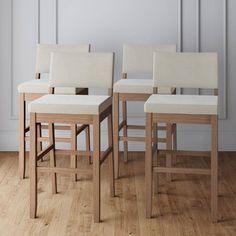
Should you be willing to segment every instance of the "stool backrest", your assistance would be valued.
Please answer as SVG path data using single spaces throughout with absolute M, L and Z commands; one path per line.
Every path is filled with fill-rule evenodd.
M 154 87 L 165 87 L 188 88 L 197 88 L 218 89 L 218 58 L 217 53 L 166 53 L 154 52 L 153 75 L 153 79 Z
M 90 50 L 90 45 L 88 44 L 38 44 L 37 47 L 36 66 L 36 74 L 45 73 L 49 73 L 50 64 L 50 60 L 51 52 L 76 52 L 89 52 Z
M 125 44 L 123 47 L 123 63 L 122 72 L 125 73 L 152 73 L 153 71 L 153 53 L 154 51 L 165 52 L 176 52 L 176 45 L 174 44 L 163 44 L 155 45 L 135 44 Z
M 103 88 L 112 89 L 113 85 L 114 63 L 114 53 L 81 53 L 57 52 L 53 52 L 51 56 L 50 72 L 49 77 L 49 87 L 67 87 L 90 88 Z

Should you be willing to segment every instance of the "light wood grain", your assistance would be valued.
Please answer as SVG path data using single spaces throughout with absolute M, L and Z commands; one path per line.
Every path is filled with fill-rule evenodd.
M 94 235 L 117 236 L 129 235 L 146 236 L 165 236 L 169 235 L 182 236 L 206 236 L 210 235 L 231 236 L 236 235 L 236 187 L 235 183 L 236 175 L 236 153 L 219 153 L 219 202 L 218 217 L 219 221 L 216 225 L 211 223 L 210 200 L 210 180 L 208 176 L 196 175 L 187 175 L 173 174 L 173 182 L 167 182 L 165 174 L 159 174 L 159 194 L 153 197 L 153 219 L 145 219 L 145 189 L 144 166 L 144 153 L 129 153 L 129 160 L 128 164 L 120 163 L 120 172 L 123 177 L 116 181 L 116 197 L 111 199 L 109 191 L 109 183 L 108 158 L 101 167 L 101 198 L 102 216 L 103 222 L 99 224 L 93 224 L 92 189 L 92 174 L 84 175 L 84 173 L 79 175 L 81 181 L 73 182 L 69 174 L 58 174 L 58 183 L 59 191 L 57 195 L 51 193 L 51 174 L 39 173 L 38 190 L 38 219 L 29 220 L 29 179 L 19 180 L 18 175 L 18 152 L 5 153 L 1 152 L 0 158 L 0 235 L 15 235 L 19 236 L 38 235 L 77 235 L 90 236 Z M 210 157 L 191 157 L 187 158 L 179 156 L 177 167 L 187 167 L 210 168 Z M 57 166 L 70 166 L 70 158 L 65 157 L 57 157 Z M 79 157 L 79 167 L 87 169 L 92 167 L 86 158 Z M 49 165 L 49 159 L 45 159 L 40 165 Z M 161 164 L 165 165 L 165 158 L 160 158 Z M 28 152 L 26 162 L 28 167 Z
M 218 206 L 218 117 L 216 116 L 212 116 L 211 121 L 211 131 L 212 129 L 211 136 L 211 200 L 212 218 L 213 222 L 217 222 L 218 218 L 217 214 Z
M 167 153 L 166 158 L 166 167 L 153 167 L 151 171 L 155 170 L 155 172 L 167 173 L 167 179 L 171 180 L 170 173 L 181 173 L 186 174 L 190 173 L 195 174 L 210 174 L 211 178 L 211 219 L 213 223 L 216 223 L 218 219 L 217 215 L 218 205 L 218 115 L 201 115 L 179 114 L 171 114 L 163 113 L 165 114 L 155 113 L 155 117 L 152 119 L 149 118 L 150 114 L 148 112 L 145 118 L 152 122 L 162 122 L 167 123 L 167 129 L 170 132 L 167 132 L 167 146 L 168 150 L 173 148 L 171 141 L 172 137 L 168 137 L 168 134 L 173 134 L 171 123 L 178 124 L 176 123 L 192 124 L 190 123 L 203 124 L 210 124 L 212 129 L 211 134 L 211 168 L 207 170 L 205 169 L 181 168 L 172 168 L 171 158 L 168 161 L 168 156 L 172 157 L 171 152 Z M 151 201 L 150 198 L 151 190 L 149 190 L 150 183 L 146 179 L 146 185 L 147 205 L 146 213 L 147 218 L 151 218 L 151 211 L 149 203 Z M 147 141 L 149 138 L 149 142 L 152 143 L 151 137 L 146 137 L 146 153 L 150 152 L 147 148 L 151 148 Z M 146 123 L 146 135 L 148 134 L 148 130 L 151 126 Z M 144 174 L 148 177 L 149 172 Z M 152 178 L 149 177 L 148 180 L 152 181 Z M 147 154 L 145 155 L 149 157 L 151 155 Z M 173 150 L 172 149 L 172 153 L 177 151 Z M 150 165 L 149 162 L 146 164 Z M 150 169 L 147 170 L 150 171 Z
M 30 216 L 31 218 L 35 218 L 37 213 L 37 133 L 36 114 L 34 113 L 30 113 L 30 128 L 31 132 L 30 141 L 30 184 Z
M 93 134 L 93 177 L 93 198 L 94 218 L 94 222 L 98 223 L 99 221 L 100 223 L 100 196 L 101 194 L 100 167 L 100 127 L 99 116 L 94 116 L 93 120 L 93 125 L 94 129 Z
M 20 94 L 19 105 L 19 176 L 21 179 L 25 178 L 25 152 L 26 146 L 24 138 L 25 136 L 25 132 L 26 126 L 25 121 L 26 123 L 25 107 L 26 107 L 24 94 Z
M 153 157 L 152 146 L 152 114 L 148 113 L 146 115 L 146 145 L 145 164 L 145 177 L 146 195 L 146 216 L 147 218 L 151 218 L 152 214 L 152 169 L 153 171 L 152 162 Z
M 30 131 L 29 125 L 27 128 L 26 125 L 26 103 L 32 101 L 41 97 L 45 95 L 46 94 L 30 93 L 20 93 L 19 96 L 20 96 L 19 103 L 19 175 L 21 179 L 25 179 L 25 158 L 26 142 L 29 141 L 30 137 L 25 135 Z M 46 137 L 41 137 L 42 135 L 42 129 L 47 129 L 49 125 L 41 125 L 39 121 L 37 128 L 38 128 L 37 133 L 38 133 L 37 146 L 37 150 L 39 153 L 42 149 L 42 142 L 48 142 L 50 138 Z M 59 138 L 58 136 L 55 140 L 56 142 L 71 143 L 74 145 L 74 141 L 69 138 Z M 55 126 L 55 129 L 62 130 L 69 130 L 72 129 L 68 126 Z M 77 135 L 84 130 L 88 126 L 79 126 L 77 131 Z M 87 131 L 86 129 L 86 148 L 87 148 L 91 145 L 87 143 L 88 141 L 88 134 L 89 130 Z M 78 93 L 80 94 L 88 94 L 88 90 L 89 89 L 85 88 L 83 90 Z M 55 88 L 50 88 L 48 93 L 54 93 Z M 36 74 L 36 79 L 40 79 L 40 74 Z M 76 137 L 74 134 L 73 136 L 74 140 Z M 49 119 L 48 122 L 52 122 Z
M 71 125 L 71 150 L 77 150 L 77 125 Z M 77 156 L 75 155 L 71 155 L 71 168 L 77 168 Z M 77 180 L 77 175 L 76 173 L 73 177 L 76 182 Z

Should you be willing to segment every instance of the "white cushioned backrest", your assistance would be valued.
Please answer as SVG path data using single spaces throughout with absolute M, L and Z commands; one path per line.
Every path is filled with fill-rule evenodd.
M 153 67 L 153 53 L 154 51 L 167 52 L 176 52 L 176 45 L 168 44 L 151 45 L 137 44 L 125 44 L 123 47 L 123 73 L 152 73 Z
M 203 88 L 214 89 L 218 88 L 218 58 L 217 53 L 166 53 L 154 52 L 153 77 L 154 87 L 162 87 L 197 88 Z
M 113 84 L 113 75 L 114 53 L 82 53 L 56 52 L 52 52 L 51 58 L 50 71 L 50 81 L 49 83 L 50 87 L 68 87 L 105 88 L 112 88 Z
M 51 52 L 55 51 L 56 52 L 89 52 L 90 50 L 90 45 L 88 44 L 38 44 L 37 47 L 36 67 L 36 73 L 49 73 L 50 61 Z

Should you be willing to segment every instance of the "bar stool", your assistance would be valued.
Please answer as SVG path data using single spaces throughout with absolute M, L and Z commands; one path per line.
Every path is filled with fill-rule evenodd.
M 144 105 L 144 110 L 146 114 L 146 146 L 145 169 L 146 199 L 146 215 L 148 219 L 152 216 L 152 176 L 153 172 L 158 173 L 174 173 L 211 175 L 211 214 L 213 222 L 217 222 L 217 205 L 218 183 L 218 117 L 217 113 L 218 101 L 218 59 L 216 53 L 162 53 L 154 52 L 154 64 L 153 79 L 154 87 L 165 86 L 180 88 L 205 88 L 214 90 L 215 96 L 209 95 L 158 95 L 160 94 L 151 95 Z M 211 152 L 207 153 L 211 158 L 211 167 L 208 169 L 186 168 L 176 168 L 153 166 L 152 162 L 152 158 L 154 150 L 152 142 L 152 124 L 160 122 L 168 123 L 199 124 L 206 124 L 211 125 Z M 202 152 L 163 150 L 157 150 L 158 154 L 168 153 L 184 155 L 206 155 L 206 152 Z
M 148 99 L 151 94 L 155 93 L 155 89 L 153 89 L 152 83 L 152 79 L 141 79 L 127 78 L 128 76 L 152 74 L 153 66 L 153 51 L 176 52 L 176 45 L 170 45 L 166 44 L 160 45 L 127 44 L 126 43 L 123 47 L 123 56 L 122 79 L 114 84 L 114 148 L 115 170 L 115 178 L 119 178 L 119 141 L 123 141 L 124 147 L 124 161 L 127 162 L 128 160 L 128 141 L 142 142 L 146 141 L 144 137 L 134 137 L 128 136 L 128 130 L 144 130 L 146 126 L 140 125 L 132 125 L 127 123 L 127 101 L 144 102 Z M 167 138 L 159 138 L 158 141 L 161 142 L 166 143 L 169 148 L 172 145 L 171 140 L 171 134 L 167 134 Z M 167 88 L 161 88 L 158 93 L 170 94 L 175 92 L 175 89 Z M 122 101 L 122 111 L 123 121 L 119 124 L 119 102 Z M 155 129 L 162 130 L 167 130 L 167 127 L 160 126 Z M 169 155 L 167 159 L 167 164 L 170 165 L 171 160 Z M 120 136 L 119 133 L 123 128 L 123 136 Z M 171 133 L 172 127 L 168 126 L 168 129 Z M 155 135 L 158 131 L 154 131 Z M 156 141 L 157 143 L 157 137 L 155 137 Z
M 86 170 L 77 168 L 66 168 L 56 167 L 56 159 L 55 153 L 60 152 L 65 154 L 81 156 L 89 156 L 93 155 L 93 184 L 94 222 L 100 222 L 100 167 L 105 160 L 109 157 L 110 185 L 111 196 L 115 196 L 114 183 L 113 143 L 112 120 L 112 98 L 113 74 L 114 53 L 71 53 L 53 52 L 51 58 L 50 79 L 49 84 L 52 94 L 46 95 L 34 101 L 29 104 L 31 137 L 30 135 L 30 217 L 35 219 L 37 207 L 37 180 L 38 172 L 47 172 L 52 173 L 53 193 L 57 193 L 57 173 L 90 173 L 90 170 Z M 77 151 L 74 147 L 70 150 L 55 150 L 54 123 L 75 125 L 76 124 L 93 125 L 93 152 L 87 151 Z M 109 90 L 109 96 L 103 95 L 61 95 L 53 94 L 55 87 L 75 87 L 98 88 L 104 88 Z M 49 135 L 50 142 L 48 147 L 39 154 L 36 153 L 37 141 L 37 131 L 36 127 L 37 123 L 45 123 L 49 123 L 50 130 Z M 108 148 L 103 152 L 101 152 L 100 143 L 100 126 L 102 121 L 107 118 L 108 122 Z M 38 166 L 37 159 L 50 152 L 50 167 L 42 167 Z
M 26 103 L 34 100 L 44 95 L 49 93 L 49 80 L 46 78 L 40 79 L 41 74 L 49 74 L 50 57 L 52 51 L 84 52 L 90 52 L 90 44 L 38 44 L 37 49 L 35 79 L 22 83 L 18 85 L 18 92 L 20 96 L 19 113 L 19 174 L 21 179 L 25 178 L 26 146 L 26 142 L 29 141 L 29 137 L 25 135 L 30 131 L 29 126 L 26 126 Z M 69 127 L 64 126 L 56 127 L 56 129 L 61 130 L 71 130 L 71 138 L 56 138 L 56 142 L 64 142 L 71 143 L 72 146 L 76 146 L 77 135 L 80 130 L 75 126 Z M 55 93 L 64 94 L 88 94 L 88 90 L 84 88 L 57 88 Z M 44 125 L 38 124 L 38 152 L 40 152 L 42 148 L 42 141 L 46 141 L 49 139 L 46 137 L 41 137 L 41 129 L 48 129 L 48 127 Z M 89 151 L 89 127 L 84 127 L 86 132 L 86 142 L 87 148 Z M 72 165 L 76 165 L 76 156 L 72 156 Z

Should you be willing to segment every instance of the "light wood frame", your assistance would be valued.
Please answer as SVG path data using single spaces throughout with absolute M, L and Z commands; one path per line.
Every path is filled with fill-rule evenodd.
M 145 137 L 128 136 L 128 130 L 145 130 L 145 125 L 131 125 L 127 123 L 127 101 L 145 102 L 152 94 L 132 93 L 120 93 L 114 92 L 113 97 L 114 95 L 114 150 L 115 172 L 115 178 L 118 179 L 119 177 L 119 142 L 123 140 L 124 148 L 124 162 L 126 163 L 128 160 L 128 141 L 145 142 Z M 166 146 L 175 148 L 177 144 L 176 126 L 169 124 L 170 125 L 156 127 L 154 132 L 156 136 L 158 131 L 166 131 L 166 138 L 160 138 L 156 137 L 156 146 L 159 143 L 165 143 Z M 120 116 L 119 108 L 119 104 L 120 100 L 122 103 L 122 122 L 119 121 L 119 114 Z M 167 167 L 172 165 L 171 161 L 172 159 L 171 155 L 167 155 L 166 161 Z M 122 79 L 127 79 L 127 73 L 122 73 Z M 171 176 L 169 173 L 166 177 L 171 181 Z M 123 136 L 120 136 L 119 132 L 123 129 Z M 153 93 L 157 92 L 157 88 L 153 88 Z M 172 89 L 172 94 L 175 94 L 176 90 Z M 173 165 L 175 162 L 175 158 L 173 158 Z
M 211 175 L 211 218 L 213 222 L 217 222 L 217 218 L 218 186 L 218 115 L 198 115 L 176 114 L 168 114 L 146 113 L 146 143 L 145 166 L 145 174 L 146 196 L 146 217 L 151 219 L 152 213 L 152 181 L 153 173 L 173 173 L 194 174 Z M 179 124 L 177 123 L 190 124 L 207 124 L 211 125 L 211 152 L 200 152 L 168 150 L 158 150 L 154 145 L 152 139 L 152 130 L 153 124 L 161 123 L 172 123 Z M 157 155 L 170 153 L 169 154 L 190 156 L 192 155 L 201 156 L 211 156 L 211 167 L 208 169 L 184 168 L 160 167 L 156 165 L 154 166 L 152 161 L 154 152 L 157 152 Z
M 56 178 L 58 173 L 65 173 L 74 174 L 91 173 L 91 171 L 77 168 L 75 165 L 70 168 L 62 168 L 56 167 L 56 161 L 55 154 L 73 155 L 80 156 L 84 156 L 88 157 L 93 156 L 93 189 L 94 193 L 93 197 L 94 211 L 94 222 L 100 222 L 100 187 L 101 183 L 100 174 L 100 168 L 103 162 L 109 157 L 110 185 L 110 192 L 112 197 L 115 197 L 114 176 L 113 145 L 112 104 L 105 111 L 98 115 L 80 115 L 58 114 L 44 114 L 30 113 L 30 128 L 31 132 L 30 141 L 30 209 L 30 217 L 35 219 L 37 210 L 37 190 L 38 172 L 48 172 L 52 174 L 52 192 L 57 193 L 57 183 Z M 93 125 L 93 152 L 87 150 L 85 151 L 77 151 L 74 145 L 70 150 L 55 150 L 54 123 L 65 124 L 70 124 L 73 129 L 76 124 Z M 37 154 L 37 124 L 41 123 L 49 123 L 49 146 L 41 152 Z M 101 122 L 107 118 L 108 122 L 108 148 L 102 153 L 100 149 L 100 135 L 101 137 L 100 128 Z M 50 152 L 50 167 L 39 167 L 37 160 L 49 152 Z
M 77 167 L 77 161 L 72 158 L 79 156 L 89 157 L 93 156 L 93 196 L 94 220 L 95 223 L 100 222 L 100 210 L 101 206 L 100 202 L 101 188 L 101 166 L 107 158 L 109 159 L 110 193 L 113 198 L 115 196 L 114 173 L 113 139 L 112 102 L 102 111 L 99 110 L 98 114 L 74 114 L 52 113 L 30 112 L 30 128 L 31 132 L 30 141 L 30 217 L 35 219 L 37 212 L 37 180 L 38 172 L 47 172 L 52 174 L 52 192 L 57 194 L 57 174 L 60 173 L 76 174 L 85 173 L 91 173 L 91 170 L 85 170 Z M 78 151 L 76 147 L 76 141 L 73 142 L 71 146 L 71 150 L 56 150 L 55 143 L 54 123 L 63 124 L 69 124 L 71 128 L 71 132 L 73 137 L 82 131 L 83 131 L 83 127 L 93 126 L 93 153 L 89 150 L 82 151 Z M 44 123 L 49 123 L 49 146 L 37 154 L 37 141 L 38 133 L 37 124 L 41 124 Z M 108 148 L 103 152 L 101 152 L 101 122 L 107 118 L 108 125 Z M 105 77 L 108 83 L 108 79 L 112 82 L 109 86 L 104 84 L 103 86 L 108 89 L 108 94 L 111 99 L 113 93 L 112 86 L 114 75 L 114 53 L 112 53 L 112 58 L 107 54 L 104 59 L 112 60 L 111 69 L 108 75 Z M 72 156 L 71 168 L 56 167 L 56 154 L 68 155 Z M 43 156 L 50 152 L 50 167 L 45 167 L 39 166 L 37 160 L 43 157 Z M 49 92 L 53 97 L 54 95 L 56 83 L 54 87 L 50 86 L 50 90 Z M 91 61 L 90 68 L 85 67 L 87 71 L 94 66 L 94 61 Z M 81 128 L 77 130 L 76 127 L 77 123 L 82 124 Z M 99 77 L 104 76 L 104 73 L 93 75 Z M 105 68 L 109 68 L 104 64 L 105 66 L 101 67 L 99 72 Z M 88 73 L 88 81 L 92 79 L 91 75 Z M 108 100 L 107 96 L 104 97 Z
M 26 134 L 30 131 L 30 127 L 26 125 L 26 103 L 32 101 L 45 95 L 41 93 L 19 93 L 19 100 L 19 175 L 20 179 L 24 179 L 26 174 L 26 143 L 31 138 Z M 76 145 L 77 136 L 80 132 L 84 130 L 86 134 L 86 150 L 89 151 L 90 149 L 90 130 L 89 126 L 82 126 L 80 127 L 76 125 L 74 127 L 78 132 L 71 132 L 71 138 L 61 138 L 59 137 L 55 138 L 56 142 L 61 142 L 70 143 L 72 147 Z M 42 129 L 48 129 L 48 126 L 44 125 L 38 124 L 38 130 L 37 134 L 38 134 L 37 144 L 38 142 L 37 149 L 39 153 L 42 149 L 42 142 L 48 142 L 49 138 L 47 137 L 42 137 Z M 68 126 L 55 126 L 55 130 L 72 130 L 72 128 Z M 72 155 L 71 160 L 71 165 L 76 165 L 76 156 Z M 88 95 L 88 89 L 83 89 L 79 94 Z M 35 79 L 40 79 L 40 73 L 36 73 Z M 89 160 L 90 164 L 92 162 L 90 156 Z M 76 180 L 76 174 L 75 177 Z

